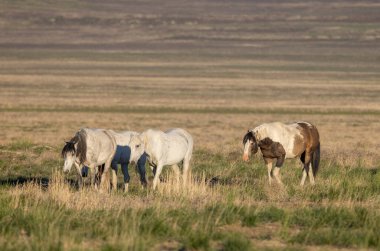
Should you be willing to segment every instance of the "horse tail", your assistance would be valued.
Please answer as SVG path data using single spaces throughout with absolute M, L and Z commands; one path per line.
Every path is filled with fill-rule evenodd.
M 320 143 L 318 143 L 316 150 L 313 152 L 312 157 L 312 161 L 311 163 L 312 167 L 313 175 L 316 176 L 319 166 L 320 162 Z
M 185 138 L 188 144 L 188 150 L 187 150 L 185 158 L 187 158 L 189 161 L 191 158 L 193 149 L 194 141 L 193 143 L 193 138 L 190 133 L 189 134 L 186 130 L 182 129 L 174 129 L 178 131 L 183 135 L 181 136 Z

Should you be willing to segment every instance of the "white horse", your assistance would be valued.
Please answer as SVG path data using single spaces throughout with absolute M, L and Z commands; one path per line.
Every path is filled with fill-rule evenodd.
M 128 165 L 130 162 L 130 158 L 131 150 L 129 145 L 132 135 L 136 136 L 140 134 L 133 131 L 128 131 L 116 132 L 110 129 L 110 132 L 114 138 L 117 145 L 115 154 L 113 159 L 111 163 L 112 179 L 112 188 L 116 190 L 117 186 L 117 165 L 120 164 L 124 177 L 124 192 L 127 192 L 128 190 L 130 178 L 128 171 Z M 147 182 L 145 176 L 145 171 L 146 155 L 142 153 L 142 155 L 137 162 L 137 168 L 139 173 L 142 186 L 146 186 Z
M 287 124 L 276 122 L 263 124 L 246 133 L 243 140 L 244 149 L 243 160 L 248 161 L 250 152 L 254 154 L 260 149 L 263 155 L 268 171 L 269 184 L 271 184 L 272 178 L 272 163 L 275 162 L 275 168 L 273 174 L 276 180 L 280 184 L 282 184 L 279 173 L 285 159 L 289 159 L 299 157 L 303 164 L 303 175 L 301 181 L 301 186 L 303 186 L 307 175 L 309 177 L 311 185 L 315 183 L 314 178 L 318 170 L 320 158 L 320 143 L 318 130 L 315 126 L 307 122 L 300 121 L 295 123 Z M 310 163 L 312 168 L 310 170 Z
M 84 165 L 89 167 L 91 171 L 91 183 L 96 186 L 95 181 L 96 168 L 101 165 L 105 164 L 105 173 L 109 170 L 112 160 L 116 150 L 116 142 L 110 131 L 102 129 L 97 129 L 81 128 L 72 139 L 65 144 L 62 151 L 62 156 L 64 159 L 64 163 L 63 172 L 69 172 L 74 163 L 78 172 L 78 182 L 80 189 L 82 186 L 82 168 Z M 100 188 L 104 181 L 104 176 L 102 176 L 100 183 Z
M 154 174 L 153 189 L 156 188 L 159 181 L 159 176 L 162 170 L 163 166 L 170 165 L 172 166 L 174 172 L 176 173 L 177 181 L 179 181 L 180 172 L 178 164 L 183 161 L 183 181 L 186 185 L 189 169 L 189 163 L 192 156 L 193 146 L 193 137 L 183 129 L 177 128 L 175 129 L 171 129 L 165 132 L 150 129 L 138 135 L 132 136 L 130 141 L 131 153 L 131 161 L 137 161 L 144 152 L 147 154 L 148 160 Z

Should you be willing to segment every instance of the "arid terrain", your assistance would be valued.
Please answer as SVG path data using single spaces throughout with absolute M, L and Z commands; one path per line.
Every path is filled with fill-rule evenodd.
M 59 1 L 41 0 L 19 1 L 5 0 L 0 2 L 0 246 L 2 250 L 85 249 L 114 250 L 273 250 L 380 249 L 380 243 L 380 166 L 379 142 L 380 114 L 380 4 L 376 1 L 211 1 L 119 1 L 77 0 Z M 62 175 L 63 162 L 60 152 L 64 144 L 81 127 L 142 131 L 149 128 L 164 130 L 175 127 L 185 128 L 194 136 L 195 150 L 192 165 L 193 182 L 186 188 L 179 188 L 171 179 L 170 168 L 165 173 L 166 181 L 157 192 L 140 189 L 132 167 L 131 191 L 126 195 L 121 190 L 110 194 L 99 194 L 88 186 L 82 192 L 76 189 L 74 169 L 69 175 Z M 277 121 L 290 122 L 298 120 L 308 121 L 316 125 L 321 135 L 322 160 L 315 186 L 300 187 L 301 169 L 298 160 L 287 160 L 282 172 L 285 187 L 267 185 L 266 168 L 259 153 L 248 163 L 242 163 L 242 138 L 246 130 L 265 122 Z M 212 187 L 209 182 L 213 177 L 216 182 Z

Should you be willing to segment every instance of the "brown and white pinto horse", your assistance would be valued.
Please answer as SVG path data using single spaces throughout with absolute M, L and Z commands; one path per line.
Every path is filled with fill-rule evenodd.
M 249 158 L 249 151 L 253 154 L 257 153 L 258 149 L 260 148 L 265 162 L 267 166 L 268 171 L 269 185 L 272 181 L 272 163 L 275 162 L 275 167 L 273 171 L 273 175 L 278 183 L 282 185 L 282 182 L 279 174 L 280 168 L 283 164 L 285 159 L 287 159 L 299 157 L 303 164 L 303 175 L 301 181 L 301 185 L 302 187 L 308 174 L 311 185 L 315 183 L 314 178 L 318 170 L 320 155 L 320 143 L 318 130 L 315 126 L 307 122 L 301 121 L 289 124 L 279 123 L 281 122 L 267 123 L 263 124 L 246 133 L 243 140 L 244 149 L 243 160 L 248 162 Z M 312 168 L 310 170 L 310 163 Z

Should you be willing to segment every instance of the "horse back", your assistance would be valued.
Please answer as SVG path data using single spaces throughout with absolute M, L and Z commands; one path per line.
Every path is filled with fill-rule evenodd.
M 120 146 L 125 146 L 129 145 L 131 138 L 132 135 L 138 135 L 138 133 L 133 131 L 128 131 L 116 132 L 112 130 L 110 130 L 110 131 L 112 135 L 115 139 L 117 145 Z
M 254 129 L 256 135 L 259 142 L 268 138 L 275 143 L 279 143 L 279 146 L 283 147 L 286 153 L 286 158 L 294 158 L 300 156 L 305 150 L 313 148 L 317 146 L 319 142 L 319 135 L 316 127 L 311 124 L 307 122 L 298 122 L 290 124 L 286 124 L 278 122 L 270 123 L 263 124 L 259 126 Z
M 184 130 L 179 128 L 174 128 L 176 129 L 171 129 L 164 132 L 160 131 L 155 131 L 151 130 L 150 133 L 149 153 L 147 154 L 153 153 L 154 157 L 157 161 L 161 160 L 166 165 L 170 165 L 178 163 L 183 160 L 186 156 L 191 155 L 193 146 L 193 141 L 191 135 Z
M 104 129 L 86 129 L 87 139 L 86 138 L 87 148 L 87 161 L 90 164 L 100 165 L 105 163 L 111 156 L 113 156 L 116 150 L 116 141 L 111 132 Z

